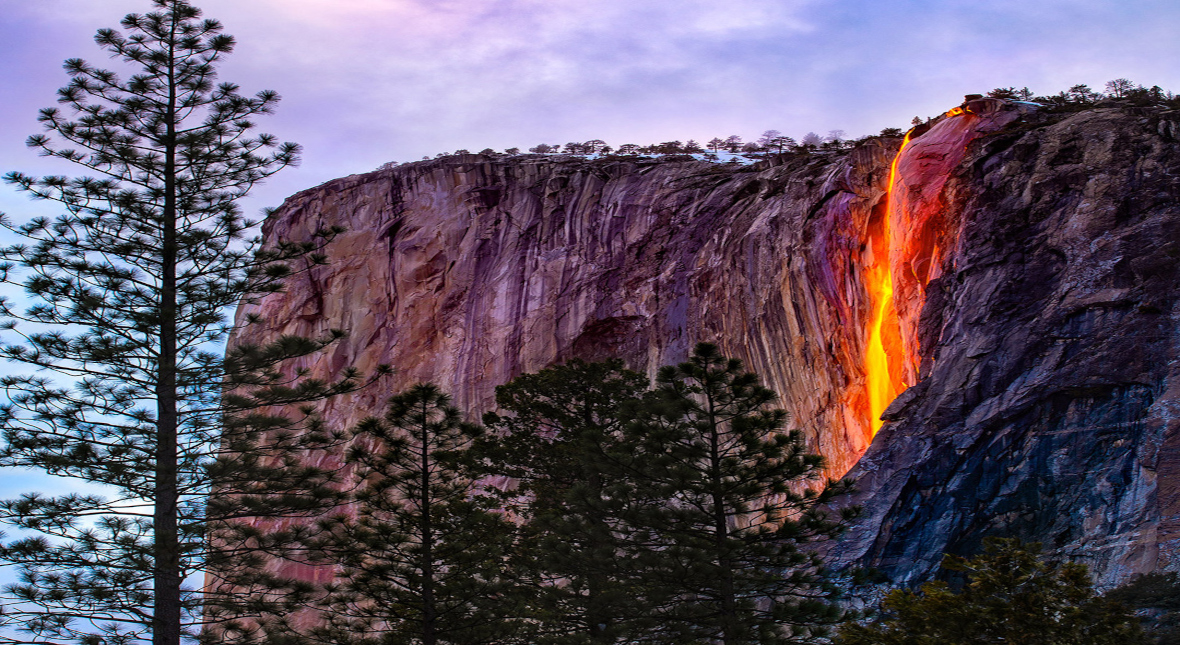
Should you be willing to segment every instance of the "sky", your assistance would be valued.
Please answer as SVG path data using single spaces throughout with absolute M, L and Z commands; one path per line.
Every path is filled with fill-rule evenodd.
M 261 119 L 259 130 L 305 146 L 301 167 L 286 170 L 255 191 L 245 205 L 250 214 L 299 190 L 392 161 L 403 162 L 462 148 L 474 151 L 602 139 L 614 145 L 742 135 L 748 141 L 770 128 L 795 137 L 838 129 L 853 137 L 908 125 L 913 116 L 932 116 L 960 103 L 963 95 L 1011 85 L 1047 95 L 1081 82 L 1096 88 L 1117 77 L 1180 91 L 1180 3 L 1170 0 L 537 0 L 195 0 L 208 17 L 220 20 L 239 45 L 221 67 L 221 80 L 239 84 L 246 93 L 272 88 L 284 97 L 275 115 Z M 116 26 L 125 13 L 151 11 L 150 0 L 0 0 L 0 172 L 72 174 L 75 169 L 51 164 L 23 146 L 26 136 L 40 131 L 36 110 L 55 104 L 55 90 L 67 81 L 60 62 L 75 56 L 116 70 L 123 69 L 91 41 L 96 29 Z M 33 214 L 54 214 L 48 204 L 33 204 L 7 186 L 0 186 L 0 210 L 18 222 Z
M 740 135 L 749 141 L 770 128 L 795 137 L 839 129 L 853 138 L 943 112 L 961 102 L 963 95 L 1011 85 L 1047 95 L 1081 82 L 1097 88 L 1119 77 L 1180 92 L 1180 1 L 1165 0 L 193 0 L 238 40 L 237 50 L 220 66 L 221 80 L 238 83 L 247 94 L 269 88 L 284 96 L 274 115 L 259 120 L 260 130 L 304 145 L 302 165 L 279 173 L 246 199 L 246 212 L 280 204 L 286 196 L 339 177 L 463 148 L 474 151 L 602 139 L 615 146 Z M 92 42 L 95 29 L 116 26 L 125 13 L 151 11 L 150 0 L 0 0 L 0 174 L 16 170 L 31 174 L 77 174 L 76 168 L 41 158 L 24 146 L 26 136 L 40 132 L 36 111 L 55 104 L 55 90 L 68 82 L 61 61 L 74 56 L 116 70 L 125 70 Z M 51 203 L 33 203 L 7 185 L 0 185 L 0 210 L 15 222 L 56 212 Z M 77 484 L 0 472 L 0 498 L 33 485 L 48 494 L 67 491 Z

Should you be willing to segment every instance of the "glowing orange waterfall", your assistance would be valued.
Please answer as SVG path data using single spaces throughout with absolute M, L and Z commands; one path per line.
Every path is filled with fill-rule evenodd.
M 886 198 L 886 210 L 878 231 L 870 237 L 870 263 L 865 269 L 865 285 L 870 299 L 871 315 L 868 328 L 869 336 L 866 350 L 865 367 L 869 419 L 872 435 L 876 434 L 882 424 L 880 417 L 886 408 L 907 386 L 902 377 L 904 354 L 901 343 L 898 315 L 893 299 L 894 290 L 890 259 L 891 238 L 890 229 L 893 218 L 894 191 L 899 160 L 910 139 L 908 132 L 891 165 Z

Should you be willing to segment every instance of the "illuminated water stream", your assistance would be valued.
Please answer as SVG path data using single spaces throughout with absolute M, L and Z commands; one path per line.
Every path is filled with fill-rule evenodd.
M 902 377 L 905 357 L 901 342 L 898 315 L 893 299 L 894 290 L 890 259 L 891 238 L 890 229 L 894 216 L 893 210 L 895 185 L 899 160 L 909 143 L 910 137 L 908 133 L 892 163 L 888 180 L 888 193 L 885 197 L 887 206 L 879 232 L 870 238 L 871 262 L 865 269 L 865 285 L 870 300 L 871 314 L 865 362 L 866 385 L 868 393 L 868 411 L 871 430 L 874 436 L 883 424 L 880 417 L 887 407 L 907 386 Z

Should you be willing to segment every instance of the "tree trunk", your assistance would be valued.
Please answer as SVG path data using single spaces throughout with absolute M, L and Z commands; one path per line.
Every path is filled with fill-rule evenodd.
M 587 573 L 587 582 L 586 615 L 588 626 L 588 635 L 592 643 L 608 643 L 614 641 L 609 636 L 607 632 L 614 618 L 608 608 L 603 607 L 603 599 L 609 584 L 609 577 L 600 571 L 593 569 Z M 591 485 L 597 487 L 600 482 L 592 481 L 598 478 L 592 478 Z M 596 537 L 604 534 L 599 526 L 599 532 L 592 534 Z
M 720 452 L 720 428 L 713 402 L 711 396 L 708 401 L 709 406 L 710 458 L 709 469 L 713 514 L 714 547 L 719 570 L 718 591 L 721 602 L 721 617 L 720 624 L 722 635 L 722 642 L 726 645 L 738 644 L 737 606 L 733 581 L 733 564 L 727 554 L 728 530 L 728 518 L 723 488 L 722 469 L 722 460 Z
M 422 645 L 436 645 L 437 640 L 436 629 L 437 616 L 434 594 L 433 539 L 433 529 L 431 513 L 429 421 L 427 403 L 423 400 L 422 407 L 421 430 L 421 487 L 422 531 L 422 567 L 423 585 L 422 589 L 423 619 Z
M 169 100 L 167 109 L 164 171 L 165 187 L 161 227 L 162 231 L 158 375 L 156 390 L 157 406 L 157 430 L 155 462 L 154 510 L 153 523 L 154 533 L 153 620 L 152 645 L 179 645 L 181 636 L 181 571 L 178 523 L 178 473 L 177 348 L 177 253 L 176 109 L 177 93 L 174 60 L 169 60 Z M 173 41 L 176 37 L 174 21 Z
M 602 606 L 602 598 L 609 583 L 609 579 L 597 569 L 593 569 L 587 573 L 587 612 L 588 634 L 592 643 L 607 643 L 612 642 L 607 633 L 613 618 Z M 600 501 L 603 497 L 603 484 L 601 476 L 593 472 L 588 479 L 590 490 L 594 492 L 594 498 Z M 592 407 L 587 403 L 582 406 L 583 433 L 595 426 Z M 591 522 L 595 524 L 597 530 L 590 533 L 593 539 L 609 534 L 609 529 L 601 519 L 592 517 Z M 590 547 L 596 546 L 591 542 Z

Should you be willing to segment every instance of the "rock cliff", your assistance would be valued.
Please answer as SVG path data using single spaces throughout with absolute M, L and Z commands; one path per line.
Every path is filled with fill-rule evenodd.
M 1016 104 L 983 99 L 902 140 L 873 140 L 847 153 L 786 156 L 749 166 L 678 160 L 449 157 L 336 180 L 293 196 L 264 225 L 266 240 L 305 238 L 322 225 L 343 225 L 348 231 L 328 247 L 329 264 L 298 276 L 286 290 L 240 310 L 263 317 L 240 340 L 345 328 L 350 336 L 306 365 L 314 374 L 387 363 L 397 371 L 380 386 L 328 404 L 327 421 L 342 428 L 379 411 L 389 392 L 421 379 L 439 383 L 473 414 L 490 408 L 496 384 L 565 359 L 619 356 L 641 372 L 683 359 L 695 341 L 712 341 L 762 375 L 834 474 L 855 477 L 865 514 L 835 554 L 844 562 L 876 565 L 904 581 L 930 574 L 944 551 L 971 551 L 985 534 L 1000 533 L 1040 539 L 1062 553 L 1088 561 L 1106 584 L 1172 562 L 1180 525 L 1180 308 L 1180 114 L 1151 109 L 1109 108 L 1059 118 Z M 887 423 L 873 436 L 881 406 L 868 393 L 874 379 L 885 381 Z M 875 350 L 883 356 L 883 375 L 868 359 Z
M 938 197 L 959 239 L 924 288 L 924 305 L 909 314 L 920 349 L 919 380 L 887 409 L 885 426 L 852 472 L 866 514 L 841 544 L 842 559 L 876 565 L 903 582 L 929 576 L 944 552 L 975 553 L 984 535 L 999 534 L 1040 541 L 1062 556 L 1088 563 L 1102 585 L 1111 586 L 1139 572 L 1176 567 L 1180 520 L 1180 180 L 1180 114 L 1144 109 L 1101 109 L 1033 127 L 1017 127 L 980 140 L 947 175 Z
M 602 161 L 536 157 L 496 161 L 472 155 L 406 165 L 386 171 L 338 180 L 292 197 L 266 225 L 268 239 L 299 239 L 331 223 L 349 229 L 328 248 L 329 262 L 290 283 L 286 292 L 254 307 L 273 327 L 254 327 L 253 334 L 315 334 L 333 326 L 347 330 L 350 337 L 307 367 L 324 374 L 350 364 L 366 369 L 385 362 L 397 371 L 387 384 L 330 404 L 327 420 L 342 427 L 378 410 L 390 391 L 422 379 L 437 382 L 474 414 L 491 408 L 495 386 L 525 372 L 576 356 L 590 360 L 621 355 L 633 369 L 650 371 L 685 358 L 695 342 L 713 339 L 765 377 L 838 474 L 848 471 L 871 439 L 863 406 L 862 339 L 867 311 L 858 269 L 868 219 L 879 215 L 888 166 L 899 141 L 886 141 L 864 147 L 843 158 L 797 157 L 771 167 L 728 166 L 696 161 Z

